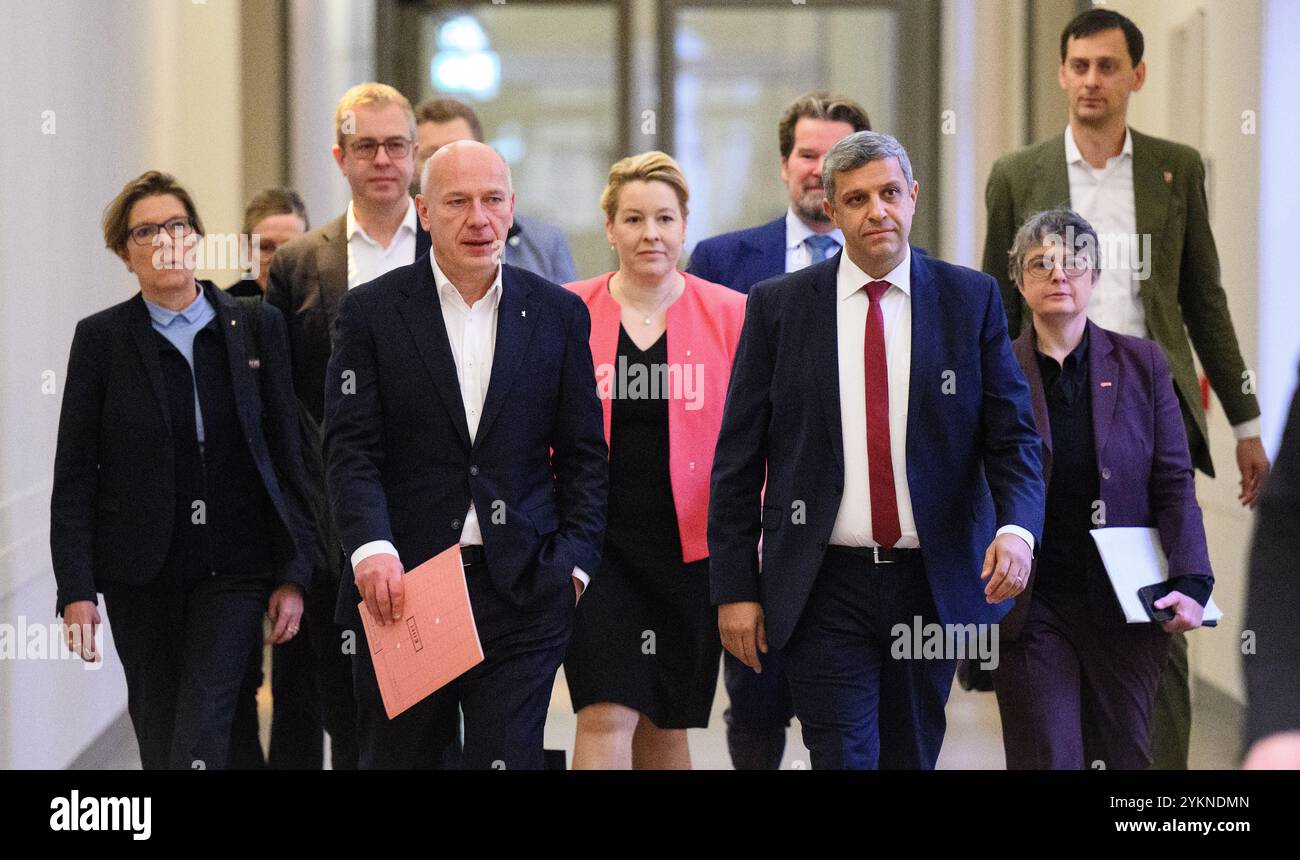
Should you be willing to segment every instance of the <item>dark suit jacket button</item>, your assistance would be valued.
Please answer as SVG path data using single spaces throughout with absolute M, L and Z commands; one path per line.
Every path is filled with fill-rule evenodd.
M 459 530 L 462 525 L 461 521 L 458 519 L 454 519 L 451 524 L 451 528 L 454 530 Z
M 1103 467 L 1101 474 L 1103 479 L 1109 480 L 1111 476 L 1111 470 L 1107 467 Z
M 477 476 L 479 473 L 479 468 L 475 465 L 471 465 L 469 472 L 471 476 Z

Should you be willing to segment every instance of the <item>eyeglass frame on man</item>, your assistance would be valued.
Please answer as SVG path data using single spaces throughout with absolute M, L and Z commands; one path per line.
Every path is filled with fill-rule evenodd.
M 349 142 L 347 146 L 347 151 L 360 161 L 371 161 L 376 157 L 380 147 L 384 148 L 390 160 L 398 160 L 408 157 L 414 149 L 415 141 L 409 138 L 395 137 L 380 141 L 369 138 L 364 138 Z M 401 148 L 400 152 L 395 153 L 392 149 L 396 146 Z M 362 149 L 371 150 L 368 155 L 363 154 Z

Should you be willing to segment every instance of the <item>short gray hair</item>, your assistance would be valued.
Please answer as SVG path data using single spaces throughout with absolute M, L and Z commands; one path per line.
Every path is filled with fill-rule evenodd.
M 1067 206 L 1032 214 L 1018 230 L 1009 253 L 1009 276 L 1018 289 L 1022 284 L 1022 275 L 1025 258 L 1033 250 L 1054 239 L 1067 247 L 1074 253 L 1090 252 L 1094 279 L 1098 276 L 1100 268 L 1099 240 L 1096 231 L 1086 219 Z
M 894 137 L 882 133 L 864 130 L 850 134 L 839 141 L 830 149 L 824 159 L 822 179 L 826 197 L 834 203 L 835 174 L 855 170 L 873 161 L 897 158 L 910 192 L 914 181 L 909 157 L 905 149 Z

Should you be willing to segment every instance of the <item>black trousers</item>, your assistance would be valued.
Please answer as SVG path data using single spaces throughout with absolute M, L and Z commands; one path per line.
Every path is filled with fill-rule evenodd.
M 264 680 L 262 668 L 263 644 L 260 638 L 251 658 L 237 706 L 229 766 L 234 769 L 262 769 L 320 770 L 323 765 L 323 742 L 320 695 L 317 683 L 317 663 L 309 631 L 311 623 L 308 612 L 304 612 L 298 635 L 287 642 L 272 646 L 271 663 L 272 710 L 269 753 L 264 757 L 260 743 L 256 695 Z
M 316 583 L 308 594 L 304 614 L 304 625 L 314 661 L 315 680 L 318 692 L 321 721 L 331 740 L 331 767 L 335 770 L 355 770 L 360 766 L 357 728 L 357 701 L 354 693 L 353 660 L 350 647 L 345 651 L 345 646 L 353 641 L 334 620 L 335 608 L 338 591 L 337 583 Z M 367 653 L 362 641 L 357 646 L 358 653 Z M 350 576 L 351 563 L 345 563 L 342 569 Z M 364 631 L 358 631 L 357 639 L 364 639 Z
M 496 592 L 482 563 L 466 563 L 464 572 L 485 661 L 390 721 L 384 710 L 363 630 L 358 630 L 358 646 L 353 661 L 357 701 L 360 766 L 364 769 L 440 769 L 454 763 L 460 711 L 464 713 L 464 740 L 457 764 L 463 769 L 539 770 L 544 768 L 543 732 L 554 679 L 568 646 L 574 619 L 574 591 L 567 582 L 548 603 L 532 611 L 517 610 Z
M 103 587 L 105 607 L 117 652 L 123 664 L 128 690 L 128 706 L 144 769 L 221 769 L 226 768 L 235 706 L 251 654 L 261 636 L 261 625 L 271 587 L 270 571 L 258 574 L 224 572 L 186 584 L 165 573 L 153 583 L 139 586 L 110 584 Z

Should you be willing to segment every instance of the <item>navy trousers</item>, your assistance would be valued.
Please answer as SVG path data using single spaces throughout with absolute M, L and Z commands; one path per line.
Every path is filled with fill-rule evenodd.
M 724 712 L 728 748 L 735 770 L 771 770 L 780 768 L 786 741 L 786 731 L 794 713 L 786 673 L 784 655 L 779 651 L 771 650 L 766 654 L 759 654 L 763 671 L 757 674 L 728 652 L 723 653 L 724 682 L 730 704 Z
M 128 706 L 144 769 L 221 769 L 226 768 L 236 703 L 253 648 L 261 638 L 261 625 L 271 587 L 270 572 L 261 575 L 222 573 L 187 584 L 166 573 L 149 585 L 105 585 L 102 590 L 116 650 L 122 662 L 128 687 Z
M 358 734 L 361 768 L 434 769 L 457 765 L 463 769 L 539 770 L 544 769 L 543 732 L 555 676 L 566 652 L 573 626 L 575 593 L 567 581 L 548 603 L 531 611 L 518 610 L 495 591 L 483 563 L 466 563 L 464 572 L 485 661 L 391 721 L 386 717 L 363 630 L 358 630 L 358 648 L 353 660 L 358 709 Z M 460 712 L 464 717 L 463 748 L 455 753 Z
M 955 671 L 955 659 L 896 659 L 891 655 L 894 624 L 903 623 L 911 631 L 918 615 L 922 624 L 939 622 L 919 553 L 906 561 L 880 564 L 832 547 L 827 553 L 802 616 L 784 652 L 794 708 L 815 769 L 933 769 L 947 728 L 944 710 Z

